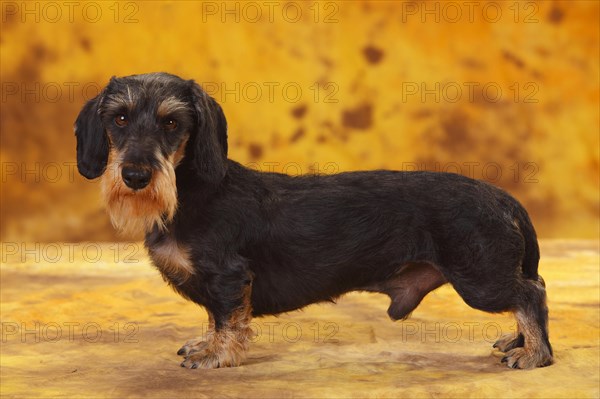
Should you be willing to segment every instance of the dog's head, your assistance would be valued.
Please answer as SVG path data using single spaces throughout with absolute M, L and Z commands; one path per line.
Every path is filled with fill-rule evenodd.
M 175 180 L 175 169 L 185 157 L 186 163 L 197 173 L 199 181 L 208 184 L 218 184 L 226 174 L 227 146 L 227 123 L 220 106 L 195 83 L 166 73 L 154 73 L 119 78 L 113 77 L 103 91 L 83 107 L 75 123 L 75 132 L 77 140 L 77 162 L 79 172 L 89 180 L 102 176 L 103 187 L 111 219 L 117 228 L 133 231 L 149 231 L 156 223 L 160 227 L 174 216 L 177 205 L 177 196 Z

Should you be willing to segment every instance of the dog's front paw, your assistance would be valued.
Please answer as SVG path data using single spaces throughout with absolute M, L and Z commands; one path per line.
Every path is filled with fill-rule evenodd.
M 214 368 L 225 367 L 225 365 L 221 365 L 218 357 L 216 354 L 206 350 L 201 350 L 203 351 L 196 352 L 186 356 L 184 361 L 181 363 L 181 367 L 184 367 L 192 369 L 200 368 L 201 369 L 210 369 Z
M 522 334 L 518 333 L 510 333 L 504 335 L 494 343 L 493 347 L 496 348 L 502 352 L 507 352 L 518 347 L 524 347 L 524 338 Z
M 188 341 L 179 349 L 177 353 L 178 355 L 187 356 L 194 353 L 201 351 L 208 346 L 207 342 L 202 339 L 202 337 L 198 337 Z
M 189 350 L 189 353 L 185 355 L 185 359 L 180 366 L 194 369 L 199 368 L 206 369 L 239 366 L 245 359 L 247 347 L 247 334 L 237 334 L 231 331 L 226 330 L 209 334 L 206 342 L 199 339 L 188 341 L 181 350 Z
M 507 363 L 508 367 L 516 369 L 529 369 L 537 367 L 543 367 L 551 365 L 553 361 L 552 356 L 544 351 L 535 351 L 529 350 L 523 347 L 519 347 L 509 351 L 502 359 L 503 363 Z
M 181 367 L 184 367 L 194 369 L 198 368 L 203 369 L 208 369 L 228 367 L 235 367 L 240 365 L 244 359 L 243 352 L 215 351 L 208 347 L 206 349 L 195 352 L 185 357 L 185 360 L 181 363 Z

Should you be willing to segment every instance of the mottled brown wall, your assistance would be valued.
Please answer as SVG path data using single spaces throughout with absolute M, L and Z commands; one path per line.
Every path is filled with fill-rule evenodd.
M 273 8 L 261 1 L 252 3 L 124 2 L 115 9 L 113 2 L 76 2 L 72 9 L 63 2 L 57 2 L 59 13 L 45 2 L 2 2 L 1 54 L 2 104 L 1 113 L 2 209 L 0 226 L 3 240 L 110 240 L 116 238 L 99 201 L 99 184 L 86 182 L 74 170 L 75 148 L 72 125 L 80 106 L 113 76 L 165 70 L 201 82 L 222 103 L 230 124 L 230 157 L 248 165 L 296 174 L 317 168 L 322 172 L 380 168 L 457 170 L 477 178 L 488 178 L 513 193 L 530 211 L 541 237 L 598 237 L 599 183 L 599 6 L 597 2 L 413 2 L 275 2 Z M 296 22 L 297 8 L 303 13 Z M 257 10 L 263 15 L 254 21 Z

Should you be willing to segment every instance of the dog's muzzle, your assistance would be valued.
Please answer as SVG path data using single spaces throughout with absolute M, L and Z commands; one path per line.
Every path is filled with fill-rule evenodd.
M 122 178 L 125 184 L 131 189 L 138 190 L 142 189 L 147 186 L 150 182 L 152 177 L 152 173 L 150 169 L 128 166 L 122 168 Z

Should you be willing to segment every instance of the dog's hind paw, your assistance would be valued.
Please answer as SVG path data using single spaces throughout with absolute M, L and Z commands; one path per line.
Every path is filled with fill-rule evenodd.
M 494 343 L 493 348 L 496 348 L 502 352 L 507 352 L 518 347 L 524 347 L 524 336 L 519 333 L 510 333 L 504 335 Z
M 186 357 L 191 354 L 198 352 L 206 348 L 209 345 L 201 337 L 197 337 L 188 341 L 177 351 L 177 355 L 186 356 Z
M 507 366 L 514 369 L 529 369 L 537 367 L 543 367 L 551 365 L 553 362 L 552 356 L 544 351 L 534 351 L 519 347 L 511 350 L 500 360 L 504 363 L 507 363 Z

